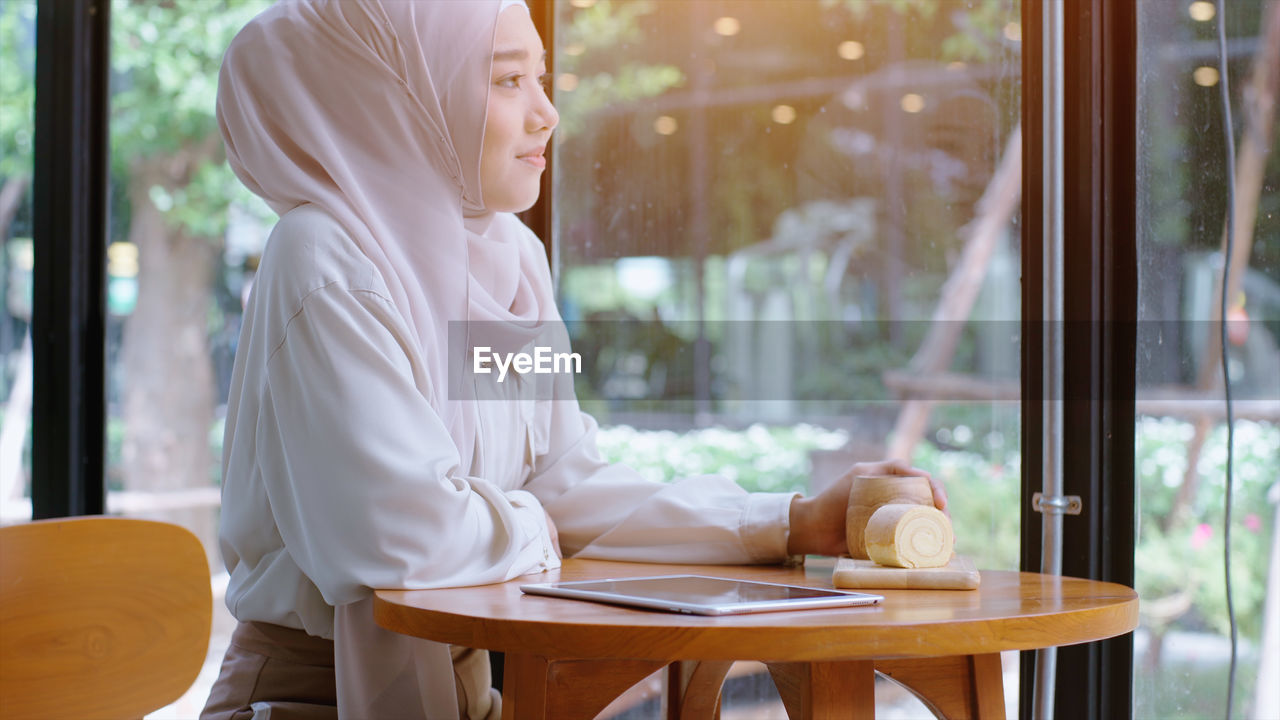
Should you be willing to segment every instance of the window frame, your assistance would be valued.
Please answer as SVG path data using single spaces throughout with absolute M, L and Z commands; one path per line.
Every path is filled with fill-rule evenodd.
M 544 246 L 553 277 L 558 277 L 558 254 L 552 242 L 552 218 L 553 196 L 554 150 L 555 138 L 553 134 L 551 152 L 546 153 L 546 165 L 540 181 L 540 193 L 534 206 L 519 215 L 520 219 L 534 231 Z M 555 41 L 554 28 L 555 5 L 551 0 L 526 0 L 536 29 L 543 41 L 546 51 L 546 70 L 549 76 L 554 77 Z
M 1031 509 L 1031 497 L 1039 488 L 1043 454 L 1043 415 L 1045 401 L 1063 401 L 1063 456 L 1063 494 L 1080 496 L 1084 508 L 1079 516 L 1063 516 L 1062 574 L 1133 586 L 1135 541 L 1135 435 L 1137 286 L 1137 4 L 1099 0 L 1023 0 L 1022 27 L 1042 28 L 1046 4 L 1064 1 L 1065 98 L 1063 167 L 1064 217 L 1064 387 L 1047 395 L 1043 386 L 1044 230 L 1044 169 L 1042 133 L 1024 132 L 1023 226 L 1022 503 L 1022 570 L 1039 572 L 1042 552 L 1040 516 Z M 1054 716 L 1061 718 L 1133 717 L 1133 637 L 1131 632 L 1118 638 L 1058 649 Z M 1043 128 L 1044 41 L 1039 31 L 1023 31 L 1023 127 Z M 1034 652 L 1024 652 L 1021 658 L 1020 718 L 1033 716 Z
M 33 372 L 32 439 L 32 519 L 99 514 L 105 511 L 106 387 L 106 249 L 108 225 L 109 91 L 110 0 L 38 0 L 33 191 L 34 255 L 32 329 Z

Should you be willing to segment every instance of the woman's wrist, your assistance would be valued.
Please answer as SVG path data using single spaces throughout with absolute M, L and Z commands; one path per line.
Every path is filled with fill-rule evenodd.
M 803 496 L 797 496 L 792 500 L 789 510 L 789 529 L 787 543 L 787 554 L 793 556 L 809 554 L 812 548 L 812 544 L 809 537 L 812 526 L 811 518 L 812 500 Z

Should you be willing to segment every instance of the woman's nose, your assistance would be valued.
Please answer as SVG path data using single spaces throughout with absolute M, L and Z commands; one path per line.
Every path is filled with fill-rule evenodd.
M 553 105 L 547 91 L 537 84 L 529 116 L 530 132 L 547 131 L 554 130 L 558 124 L 559 118 L 558 112 Z

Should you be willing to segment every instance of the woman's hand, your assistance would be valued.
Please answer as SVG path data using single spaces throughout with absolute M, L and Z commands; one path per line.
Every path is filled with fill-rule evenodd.
M 912 467 L 902 460 L 887 460 L 879 462 L 856 463 L 834 483 L 815 496 L 795 498 L 790 505 L 790 529 L 787 549 L 789 554 L 814 554 L 836 556 L 847 554 L 846 521 L 847 509 L 852 481 L 858 475 L 889 475 L 922 476 L 929 479 L 935 507 L 946 512 L 947 496 L 942 484 L 926 471 Z

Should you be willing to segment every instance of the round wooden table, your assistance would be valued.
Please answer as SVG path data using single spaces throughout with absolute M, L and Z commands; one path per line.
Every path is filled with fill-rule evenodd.
M 880 606 L 706 617 L 625 608 L 589 602 L 525 595 L 518 588 L 525 583 L 685 573 L 831 587 L 831 565 L 822 563 L 799 569 L 773 566 L 696 566 L 569 560 L 561 569 L 488 586 L 431 590 L 380 590 L 375 594 L 375 620 L 383 628 L 425 639 L 505 652 L 503 717 L 524 720 L 591 718 L 628 687 L 667 665 L 673 685 L 668 704 L 670 718 L 715 718 L 723 679 L 734 660 L 757 660 L 768 665 L 791 719 L 874 717 L 874 672 L 888 675 L 914 692 L 932 711 L 946 718 L 1005 718 L 999 652 L 1067 645 L 1113 637 L 1133 630 L 1139 621 L 1137 592 L 1119 584 L 1027 573 L 983 570 L 981 588 L 972 591 L 872 590 L 886 598 Z

